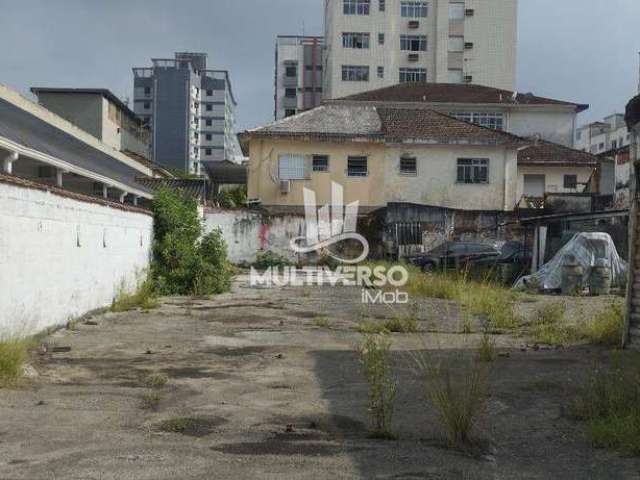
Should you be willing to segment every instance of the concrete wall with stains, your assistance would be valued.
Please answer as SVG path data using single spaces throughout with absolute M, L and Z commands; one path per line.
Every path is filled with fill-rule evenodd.
M 150 262 L 153 225 L 153 217 L 148 214 L 69 197 L 19 185 L 0 183 L 0 337 L 34 334 L 48 328 L 62 325 L 94 309 L 109 306 L 121 288 L 133 291 L 144 277 Z
M 204 215 L 205 231 L 209 232 L 216 228 L 220 229 L 227 244 L 229 260 L 235 264 L 250 264 L 255 262 L 259 251 L 270 251 L 285 257 L 294 262 L 300 260 L 290 247 L 291 240 L 306 235 L 304 215 L 284 215 L 272 216 L 262 211 L 238 210 L 206 209 Z

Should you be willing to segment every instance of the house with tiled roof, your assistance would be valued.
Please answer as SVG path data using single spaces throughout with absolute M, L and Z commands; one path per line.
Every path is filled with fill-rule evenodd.
M 578 114 L 588 109 L 588 105 L 574 102 L 554 99 L 538 96 L 531 93 L 521 93 L 479 85 L 469 84 L 421 83 L 400 84 L 328 101 L 330 103 L 351 103 L 374 106 L 393 106 L 399 108 L 425 108 L 438 111 L 459 119 L 495 129 L 502 130 L 521 136 L 538 138 L 570 147 L 574 147 L 574 132 L 576 127 Z

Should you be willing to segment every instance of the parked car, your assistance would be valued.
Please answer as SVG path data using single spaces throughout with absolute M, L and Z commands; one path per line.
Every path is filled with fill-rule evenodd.
M 524 263 L 526 259 L 522 245 L 516 242 L 507 242 L 500 248 L 495 245 L 489 244 L 466 242 L 447 242 L 426 253 L 416 255 L 406 258 L 408 262 L 419 267 L 426 272 L 438 269 L 463 269 L 469 266 L 490 267 L 498 264 L 511 263 Z

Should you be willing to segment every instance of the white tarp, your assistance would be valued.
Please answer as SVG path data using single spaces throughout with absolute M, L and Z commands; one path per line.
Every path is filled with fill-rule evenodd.
M 583 269 L 583 284 L 587 285 L 591 270 L 597 260 L 605 260 L 611 269 L 613 286 L 623 286 L 626 281 L 627 263 L 619 255 L 609 234 L 597 232 L 591 233 L 580 233 L 575 235 L 554 257 L 551 261 L 544 265 L 535 274 L 520 278 L 514 288 L 523 290 L 528 285 L 534 285 L 543 290 L 553 290 L 561 288 L 562 274 L 562 268 L 566 261 L 568 256 L 573 256 Z

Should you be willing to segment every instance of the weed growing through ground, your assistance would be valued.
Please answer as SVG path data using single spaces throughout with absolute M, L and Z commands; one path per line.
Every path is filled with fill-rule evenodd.
M 594 447 L 610 448 L 629 452 L 636 455 L 640 454 L 640 369 L 637 364 L 638 357 L 634 357 L 635 365 L 624 368 L 618 361 L 611 370 L 598 365 L 593 371 L 579 394 L 570 404 L 568 410 L 569 415 L 579 420 L 586 422 L 588 426 L 588 435 Z
M 469 280 L 467 275 L 454 273 L 432 274 L 425 274 L 411 270 L 409 282 L 406 288 L 410 295 L 457 301 L 471 313 L 475 315 L 483 316 L 491 322 L 493 328 L 503 330 L 516 328 L 521 321 L 515 313 L 514 306 L 516 297 L 514 293 L 487 280 L 481 282 Z
M 148 410 L 157 411 L 162 398 L 160 393 L 156 390 L 151 390 L 144 393 L 142 397 L 142 408 Z
M 153 283 L 150 281 L 146 281 L 139 287 L 135 293 L 131 294 L 126 292 L 123 286 L 116 296 L 112 303 L 111 310 L 113 312 L 125 312 L 140 308 L 144 310 L 151 310 L 159 307 L 159 303 L 153 289 Z
M 8 339 L 0 340 L 0 386 L 11 386 L 16 384 L 23 375 L 24 366 L 28 359 L 30 349 L 33 348 L 33 341 L 29 339 L 10 338 Z
M 591 320 L 579 325 L 577 334 L 581 338 L 589 341 L 589 343 L 613 346 L 618 346 L 622 344 L 623 331 L 624 327 L 624 302 L 621 300 L 614 300 L 605 310 L 595 315 Z
M 395 317 L 393 318 L 379 321 L 368 319 L 362 320 L 358 325 L 358 332 L 365 334 L 377 334 L 400 333 L 414 333 L 418 332 L 418 320 L 412 317 Z
M 147 379 L 146 383 L 149 388 L 160 389 L 164 387 L 168 382 L 168 377 L 163 374 L 154 374 Z
M 484 333 L 479 345 L 478 350 L 478 359 L 483 362 L 491 362 L 495 360 L 496 354 L 495 340 L 488 333 Z
M 568 326 L 565 321 L 566 305 L 562 302 L 554 302 L 546 305 L 538 309 L 530 329 L 530 333 L 532 337 L 536 342 L 553 346 L 564 346 L 575 337 L 575 330 Z
M 314 318 L 314 324 L 319 327 L 322 328 L 329 328 L 331 323 L 329 317 L 323 316 L 319 316 Z
M 423 391 L 428 402 L 435 410 L 446 433 L 449 445 L 456 448 L 463 448 L 471 445 L 478 418 L 485 406 L 487 389 L 487 368 L 475 361 L 472 356 L 463 354 L 447 354 L 437 358 L 428 353 L 424 353 L 415 357 L 418 373 L 423 383 Z
M 197 419 L 191 418 L 171 418 L 164 421 L 160 424 L 160 430 L 165 432 L 174 433 L 183 433 L 189 430 L 197 427 L 198 423 Z
M 371 422 L 372 436 L 380 438 L 394 438 L 391 427 L 395 405 L 394 404 L 397 392 L 397 383 L 392 373 L 389 356 L 391 342 L 386 334 L 366 334 L 359 350 L 359 354 L 364 374 L 368 383 L 368 409 Z

